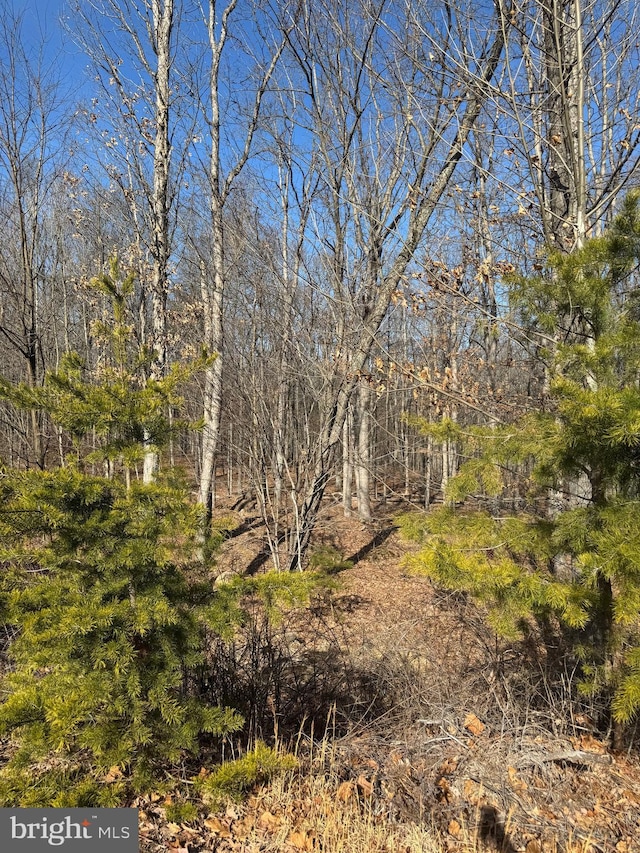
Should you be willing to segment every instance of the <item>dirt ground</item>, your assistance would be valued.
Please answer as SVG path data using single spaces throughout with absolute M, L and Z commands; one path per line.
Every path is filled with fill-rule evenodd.
M 428 826 L 438 839 L 436 850 L 499 850 L 503 853 L 557 851 L 577 853 L 640 853 L 640 764 L 637 749 L 612 755 L 588 708 L 570 700 L 573 673 L 566 672 L 564 686 L 551 678 L 545 661 L 530 646 L 501 644 L 485 626 L 480 612 L 465 598 L 437 591 L 426 578 L 409 575 L 404 560 L 414 547 L 403 540 L 393 520 L 402 505 L 387 505 L 371 525 L 345 518 L 336 502 L 325 507 L 312 550 L 329 549 L 352 564 L 336 573 L 337 588 L 287 616 L 277 626 L 256 625 L 219 663 L 252 697 L 244 709 L 256 738 L 277 739 L 300 754 L 301 774 L 318 772 L 310 756 L 316 743 L 331 743 L 331 766 L 323 774 L 335 802 L 365 802 L 370 816 L 388 828 L 406 824 Z M 275 846 L 265 813 L 281 826 L 287 806 L 265 807 L 270 795 L 267 787 L 241 805 L 208 817 L 209 824 L 169 825 L 163 819 L 163 802 L 143 804 L 149 850 L 329 850 L 316 831 L 298 829 L 305 821 L 304 807 L 299 807 L 281 847 Z M 238 572 L 255 561 L 264 544 L 258 524 L 248 518 L 244 531 L 224 542 L 218 561 L 219 572 Z

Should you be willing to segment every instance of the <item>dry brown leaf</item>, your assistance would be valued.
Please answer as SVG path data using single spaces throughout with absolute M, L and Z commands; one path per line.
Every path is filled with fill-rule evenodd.
M 364 775 L 360 775 L 357 780 L 356 784 L 362 793 L 364 797 L 369 798 L 373 793 L 373 785 Z
M 590 735 L 585 735 L 580 737 L 579 742 L 580 748 L 584 750 L 602 754 L 607 753 L 607 745 Z
M 480 801 L 482 797 L 482 787 L 476 782 L 470 779 L 466 779 L 463 788 L 463 797 L 472 805 L 477 805 Z
M 122 778 L 123 774 L 120 768 L 116 765 L 114 765 L 108 771 L 104 778 L 104 782 L 110 783 Z
M 527 844 L 525 849 L 525 853 L 543 853 L 542 847 L 540 843 L 537 839 L 531 839 Z
M 260 816 L 258 820 L 259 825 L 267 831 L 271 833 L 276 831 L 281 822 L 281 819 L 269 811 L 264 811 Z
M 305 851 L 312 851 L 312 841 L 306 832 L 298 831 L 294 831 L 289 834 L 287 841 L 297 849 Z
M 231 833 L 229 827 L 225 824 L 217 817 L 212 815 L 204 821 L 204 825 L 208 830 L 222 838 L 227 838 L 231 837 Z
M 507 770 L 510 782 L 513 790 L 517 792 L 526 791 L 528 787 L 527 783 L 523 780 L 519 778 L 517 774 L 518 772 L 516 768 L 512 766 L 508 766 Z
M 180 827 L 177 823 L 173 822 L 168 822 L 166 826 L 172 835 L 177 835 L 180 831 Z
M 456 838 L 460 836 L 462 829 L 460 824 L 454 819 L 449 821 L 448 830 L 449 834 Z
M 252 828 L 250 824 L 245 820 L 235 822 L 231 828 L 233 838 L 241 841 L 245 840 L 249 835 Z
M 354 791 L 354 786 L 353 782 L 345 781 L 339 785 L 336 795 L 336 799 L 340 802 L 347 802 L 351 797 Z
M 453 773 L 457 768 L 458 762 L 457 758 L 453 757 L 448 759 L 441 765 L 440 770 L 440 775 L 445 775 Z
M 463 725 L 472 735 L 477 736 L 481 734 L 485 729 L 486 727 L 474 713 L 469 713 L 465 718 Z
M 183 835 L 196 835 L 198 834 L 198 830 L 192 827 L 187 826 L 189 825 L 182 824 L 181 827 L 181 831 Z
M 443 777 L 437 782 L 437 786 L 442 792 L 445 800 L 448 804 L 454 798 L 454 794 L 448 781 Z
M 623 797 L 636 804 L 640 804 L 640 796 L 633 791 L 628 789 L 623 789 L 622 792 Z M 624 800 L 620 801 L 624 803 Z

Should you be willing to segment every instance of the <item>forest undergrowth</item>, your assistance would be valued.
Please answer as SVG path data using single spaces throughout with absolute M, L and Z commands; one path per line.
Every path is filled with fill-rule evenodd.
M 213 774 L 210 765 L 184 770 L 201 781 L 176 786 L 170 794 L 140 799 L 143 850 L 304 851 L 358 853 L 368 851 L 461 851 L 633 853 L 640 837 L 640 767 L 635 736 L 626 754 L 611 754 L 606 732 L 597 725 L 602 713 L 595 700 L 577 699 L 577 670 L 560 644 L 556 650 L 559 660 L 548 660 L 554 641 L 531 634 L 524 643 L 504 643 L 491 632 L 476 605 L 463 595 L 437 590 L 426 578 L 409 575 L 404 562 L 414 546 L 403 540 L 393 522 L 401 504 L 383 506 L 375 522 L 367 525 L 343 517 L 341 507 L 328 500 L 312 548 L 320 562 L 336 562 L 336 589 L 318 595 L 307 608 L 291 610 L 275 622 L 264 619 L 257 610 L 232 643 L 219 643 L 213 654 L 212 699 L 223 705 L 231 699 L 247 721 L 243 733 L 226 741 L 226 759 L 256 755 L 258 771 L 246 787 L 204 802 L 193 794 Z M 263 546 L 258 523 L 237 517 L 247 531 L 228 539 L 217 558 L 218 570 L 223 579 L 250 562 Z M 265 743 L 295 757 L 295 766 L 273 775 L 258 760 Z

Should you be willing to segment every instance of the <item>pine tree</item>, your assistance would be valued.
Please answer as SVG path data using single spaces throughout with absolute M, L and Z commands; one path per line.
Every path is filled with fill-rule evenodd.
M 447 508 L 424 517 L 408 516 L 403 522 L 407 535 L 424 542 L 425 548 L 413 559 L 413 566 L 447 587 L 468 591 L 488 606 L 489 618 L 498 632 L 517 636 L 531 618 L 543 619 L 554 613 L 571 632 L 583 661 L 584 689 L 600 690 L 608 701 L 616 747 L 622 747 L 623 725 L 640 711 L 640 507 L 640 293 L 637 270 L 640 254 L 640 194 L 629 195 L 619 216 L 605 235 L 591 240 L 569 257 L 552 253 L 546 276 L 513 282 L 512 291 L 524 313 L 554 344 L 548 351 L 552 411 L 529 415 L 515 424 L 466 429 L 448 425 L 466 445 L 467 460 L 449 486 L 448 499 L 463 502 L 470 493 L 499 494 L 503 487 L 503 472 L 515 462 L 531 470 L 529 497 L 537 511 L 496 517 L 486 512 Z M 547 513 L 545 494 L 581 480 L 589 484 L 585 496 L 572 500 L 561 512 Z M 435 428 L 422 423 L 425 433 Z
M 0 797 L 3 805 L 64 805 L 119 802 L 123 786 L 114 779 L 130 777 L 136 789 L 147 786 L 163 762 L 174 762 L 186 751 L 196 751 L 201 733 L 225 734 L 238 728 L 243 721 L 233 710 L 208 706 L 194 690 L 194 677 L 203 661 L 206 627 L 223 632 L 239 614 L 230 596 L 217 600 L 210 580 L 192 556 L 201 522 L 181 480 L 171 472 L 146 486 L 131 476 L 150 436 L 159 448 L 170 433 L 166 409 L 180 404 L 178 385 L 200 364 L 172 369 L 164 380 L 144 379 L 146 354 L 136 350 L 126 316 L 134 277 L 121 275 L 115 261 L 109 274 L 93 281 L 112 307 L 113 320 L 93 329 L 102 344 L 100 368 L 90 371 L 75 354 L 68 354 L 59 370 L 48 375 L 43 388 L 1 386 L 0 392 L 21 407 L 41 409 L 62 430 L 70 450 L 62 467 L 46 471 L 2 471 L 0 479 L 0 535 L 3 572 L 1 588 L 4 619 L 17 633 L 9 648 L 12 666 L 1 683 L 5 700 L 0 707 L 0 733 L 11 738 L 11 759 L 0 775 Z M 97 464 L 103 475 L 90 473 Z

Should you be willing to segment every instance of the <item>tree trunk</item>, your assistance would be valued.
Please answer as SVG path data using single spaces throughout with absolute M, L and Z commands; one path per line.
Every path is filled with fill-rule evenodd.
M 370 389 L 365 379 L 361 379 L 358 394 L 358 439 L 355 471 L 358 514 L 360 520 L 367 522 L 371 520 L 370 485 L 370 416 L 369 407 Z
M 152 0 L 153 27 L 154 31 L 153 45 L 157 61 L 154 78 L 155 90 L 155 132 L 153 162 L 153 185 L 151 202 L 153 271 L 152 276 L 152 345 L 153 353 L 150 374 L 153 379 L 160 379 L 165 375 L 167 359 L 167 313 L 169 242 L 169 181 L 171 157 L 170 134 L 170 93 L 171 43 L 174 18 L 173 0 Z M 152 437 L 145 431 L 144 442 L 143 481 L 146 485 L 155 479 L 159 465 L 159 453 L 152 443 Z
M 343 424 L 342 447 L 342 500 L 344 516 L 349 518 L 352 514 L 352 491 L 353 469 L 353 414 L 352 416 L 351 406 Z
M 430 164 L 430 152 L 425 152 L 418 167 L 417 185 L 409 189 L 408 214 L 402 247 L 379 282 L 358 322 L 358 336 L 349 350 L 348 364 L 342 366 L 337 362 L 333 389 L 325 407 L 325 416 L 316 444 L 318 449 L 311 482 L 301 507 L 296 527 L 296 547 L 290 559 L 289 569 L 302 568 L 301 560 L 306 554 L 326 487 L 334 471 L 336 450 L 342 440 L 342 430 L 350 399 L 369 356 L 371 348 L 391 302 L 412 259 L 435 210 L 451 179 L 490 89 L 488 83 L 492 80 L 503 51 L 505 35 L 510 19 L 501 6 L 498 30 L 486 54 L 484 68 L 469 89 L 464 113 L 459 120 L 458 128 L 436 177 L 428 184 L 426 178 Z

